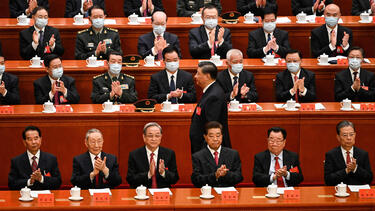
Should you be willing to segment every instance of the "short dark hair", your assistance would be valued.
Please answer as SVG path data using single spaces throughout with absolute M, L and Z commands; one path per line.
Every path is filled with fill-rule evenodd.
M 298 53 L 298 54 L 300 58 L 301 59 L 302 59 L 302 55 L 300 51 L 295 49 L 288 49 L 286 53 L 286 55 L 291 54 Z
M 208 4 L 205 4 L 203 9 L 202 12 L 202 19 L 204 15 L 204 11 L 207 9 L 216 9 L 219 16 L 219 12 L 218 9 L 215 5 L 211 3 L 206 3 Z
M 107 61 L 109 61 L 111 55 L 117 55 L 122 57 L 123 55 L 119 52 L 114 50 L 110 50 L 108 53 L 108 56 Z
M 172 45 L 165 47 L 162 52 L 163 59 L 165 59 L 165 54 L 170 53 L 176 52 L 178 55 L 178 49 L 174 46 L 170 46 Z
M 209 129 L 218 128 L 221 130 L 221 134 L 223 132 L 223 128 L 222 124 L 218 123 L 220 122 L 215 121 L 211 121 L 209 122 L 208 122 L 205 124 L 204 133 L 206 136 L 208 133 L 208 131 Z
M 43 56 L 44 61 L 44 65 L 48 68 L 50 67 L 50 62 L 55 59 L 60 59 L 61 61 L 61 59 L 58 55 L 54 54 L 45 54 L 47 55 Z
M 22 134 L 23 140 L 26 140 L 26 132 L 31 131 L 37 131 L 39 136 L 39 137 L 43 137 L 42 136 L 40 129 L 38 127 L 30 125 L 31 126 L 27 126 L 23 131 Z
M 216 65 L 213 63 L 209 61 L 203 61 L 198 64 L 199 69 L 200 67 L 202 71 L 202 73 L 206 74 L 210 74 L 210 76 L 212 79 L 216 79 L 218 70 L 217 69 Z
M 93 6 L 89 8 L 88 12 L 88 16 L 92 17 L 91 16 L 92 10 L 95 9 L 99 9 L 103 10 L 105 16 L 106 15 L 108 14 L 106 13 L 105 9 L 100 6 L 96 4 L 94 5 Z
M 154 11 L 151 16 L 151 22 L 153 23 L 154 22 L 154 18 L 153 17 L 155 13 L 160 12 L 165 14 L 166 16 L 166 23 L 168 19 L 168 17 L 164 11 L 157 10 L 159 11 Z
M 38 11 L 42 10 L 46 10 L 47 14 L 48 12 L 49 11 L 45 8 L 41 6 L 38 6 L 34 8 L 31 13 L 33 17 Z
M 355 50 L 359 50 L 361 52 L 363 59 L 365 57 L 365 53 L 364 49 L 358 46 L 354 46 L 350 47 L 348 51 L 348 55 L 349 55 L 351 51 Z
M 353 128 L 354 132 L 356 132 L 356 130 L 354 124 L 352 122 L 345 120 L 344 121 L 340 121 L 336 126 L 336 129 L 337 135 L 340 135 L 340 132 L 341 128 L 345 127 L 349 127 L 348 126 Z
M 277 17 L 277 7 L 266 6 L 263 10 L 263 14 L 261 16 L 262 20 L 264 20 L 265 15 L 272 14 L 276 15 L 275 16 L 276 19 Z
M 270 127 L 272 128 L 268 129 L 267 134 L 269 138 L 271 132 L 272 132 L 276 133 L 281 132 L 283 136 L 283 139 L 286 139 L 287 135 L 287 134 L 286 130 L 280 127 Z

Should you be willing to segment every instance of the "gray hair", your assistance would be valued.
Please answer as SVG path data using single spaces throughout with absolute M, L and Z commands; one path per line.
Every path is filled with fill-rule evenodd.
M 100 133 L 102 137 L 103 137 L 103 136 L 100 130 L 99 130 L 95 128 L 91 128 L 93 129 L 89 129 L 86 134 L 85 139 L 86 140 L 88 140 L 89 135 L 93 133 Z
M 230 57 L 234 54 L 240 54 L 243 58 L 243 53 L 238 49 L 232 49 L 228 51 L 226 55 L 227 62 L 228 61 L 230 61 Z
M 353 128 L 354 132 L 356 132 L 356 130 L 354 124 L 352 122 L 345 120 L 340 122 L 336 125 L 336 129 L 337 135 L 340 135 L 340 132 L 341 128 L 345 127 L 349 127 L 348 126 Z
M 162 133 L 162 128 L 158 123 L 154 122 L 150 122 L 146 124 L 145 125 L 143 129 L 143 134 L 146 135 L 147 130 L 149 127 L 153 127 L 154 126 L 158 128 L 159 128 L 161 135 Z

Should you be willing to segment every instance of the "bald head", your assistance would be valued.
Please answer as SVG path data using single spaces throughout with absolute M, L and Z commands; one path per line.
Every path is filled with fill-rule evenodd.
M 331 4 L 327 5 L 324 11 L 324 16 L 328 16 L 329 17 L 333 16 L 334 17 L 338 17 L 338 19 L 341 15 L 340 9 L 338 5 L 334 4 Z
M 167 16 L 164 12 L 160 11 L 156 11 L 158 12 L 154 12 L 152 16 L 152 23 L 156 25 L 165 25 L 167 21 Z

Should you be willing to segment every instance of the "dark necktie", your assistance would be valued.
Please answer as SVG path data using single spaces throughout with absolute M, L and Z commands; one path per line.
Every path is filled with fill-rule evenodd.
M 98 187 L 99 185 L 99 172 L 95 177 L 95 187 Z M 96 160 L 100 157 L 97 156 L 96 155 L 94 159 Z
M 56 91 L 54 95 L 53 101 L 54 99 L 54 105 L 59 105 L 60 103 L 59 95 L 61 95 L 59 93 L 61 92 Z M 59 87 L 59 82 L 58 81 L 55 82 L 57 87 L 58 85 Z
M 353 77 L 354 75 L 353 79 L 353 83 L 357 77 L 358 73 L 359 72 L 353 71 Z
M 32 167 L 31 165 L 32 169 L 32 173 L 33 172 L 37 170 L 38 163 L 37 165 L 36 158 L 38 157 L 34 156 L 32 158 L 33 162 L 32 160 Z
M 271 35 L 272 34 L 268 33 L 267 38 L 267 43 L 271 41 Z M 270 49 L 267 53 L 267 55 L 270 54 L 272 54 L 272 49 Z
M 157 188 L 157 184 L 156 175 L 155 176 L 156 172 L 156 161 L 155 163 L 154 160 L 154 153 L 151 153 L 150 156 L 150 165 L 154 162 L 155 168 L 155 172 L 154 170 L 153 175 L 151 178 L 152 180 L 152 185 L 151 187 L 153 188 Z
M 238 76 L 237 76 L 233 77 L 234 82 L 233 80 L 233 86 L 235 86 L 238 82 Z
M 175 84 L 174 77 L 172 74 L 170 82 L 170 91 L 175 91 L 176 89 Z M 176 104 L 177 103 L 177 99 L 174 97 L 170 99 L 173 104 Z
M 43 44 L 44 34 L 44 33 L 41 29 L 39 32 L 40 37 L 39 35 L 39 45 L 42 45 Z
M 285 185 L 282 177 L 278 177 L 277 180 L 277 186 L 280 187 L 285 187 Z M 278 157 L 275 157 L 275 173 L 279 168 L 280 170 L 280 166 L 278 161 Z

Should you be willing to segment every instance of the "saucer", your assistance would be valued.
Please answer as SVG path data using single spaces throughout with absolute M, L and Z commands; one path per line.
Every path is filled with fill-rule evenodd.
M 234 112 L 238 112 L 242 110 L 240 108 L 234 109 L 229 108 L 228 111 Z
M 205 199 L 210 199 L 214 198 L 214 195 L 210 195 L 204 196 L 206 195 L 200 195 L 200 198 Z
M 28 66 L 31 68 L 42 68 L 44 66 L 41 65 L 37 66 L 31 65 Z
M 173 109 L 167 110 L 162 109 L 159 111 L 164 112 L 173 112 L 174 110 Z
M 26 202 L 33 201 L 33 198 L 32 197 L 28 198 L 24 198 L 20 197 L 19 200 L 22 201 Z
M 336 193 L 334 195 L 338 197 L 347 197 L 351 194 L 348 193 L 342 194 L 343 195 Z
M 144 200 L 149 199 L 149 195 L 148 197 L 147 195 L 142 197 L 137 195 L 133 197 L 138 200 Z
M 74 201 L 78 201 L 83 200 L 83 197 L 81 196 L 79 197 L 70 197 L 67 199 Z
M 86 25 L 86 23 L 85 22 L 81 23 L 79 23 L 73 22 L 73 25 Z
M 18 23 L 15 25 L 22 26 L 26 26 L 30 25 L 30 22 L 26 22 L 28 23 Z
M 285 108 L 286 111 L 298 111 L 298 108 L 292 108 L 288 109 L 290 108 Z
M 107 113 L 111 113 L 115 111 L 114 109 L 113 109 L 109 111 L 107 110 L 102 110 L 102 112 Z
M 197 22 L 190 21 L 192 22 L 189 23 L 194 24 L 203 24 L 203 21 Z
M 86 67 L 99 67 L 99 65 L 86 65 Z
M 303 24 L 305 24 L 309 22 L 307 21 L 298 21 L 297 19 L 296 23 Z
M 273 195 L 274 194 L 266 194 L 265 196 L 268 198 L 277 198 L 281 195 L 277 194 Z
M 361 20 L 357 21 L 360 23 L 372 23 L 372 20 L 367 21 Z
M 351 108 L 340 108 L 340 110 L 345 111 L 353 111 L 355 109 Z
M 43 110 L 42 113 L 55 113 L 57 111 L 53 110 L 55 111 L 51 111 Z
M 139 25 L 141 23 L 139 22 L 128 22 L 129 25 Z
M 321 66 L 327 66 L 332 64 L 328 63 L 324 63 L 318 62 L 320 63 L 316 63 Z
M 253 24 L 257 22 L 253 21 L 245 21 L 242 23 L 247 24 Z

